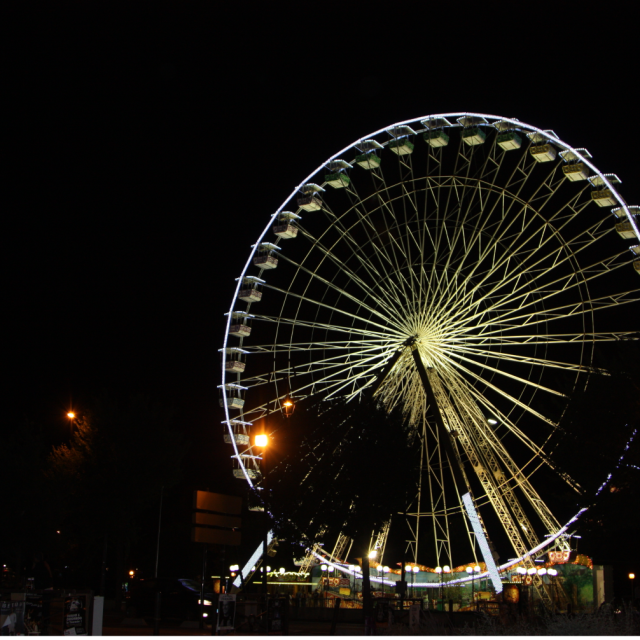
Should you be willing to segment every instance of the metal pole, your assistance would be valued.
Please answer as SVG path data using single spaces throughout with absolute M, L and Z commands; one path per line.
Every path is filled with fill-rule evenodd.
M 158 531 L 157 538 L 156 560 L 155 569 L 155 577 L 157 582 L 158 575 L 159 557 L 159 548 L 161 528 L 161 520 L 162 514 L 163 500 L 164 484 L 161 488 L 161 495 L 159 509 Z
M 265 445 L 262 452 L 263 493 L 264 524 L 263 537 L 263 576 L 261 588 L 264 604 L 264 618 L 266 626 L 267 615 L 266 614 L 268 606 L 268 592 L 267 579 L 268 543 L 269 521 L 268 515 L 267 484 L 266 478 L 267 474 L 267 463 L 266 456 L 267 446 Z
M 363 609 L 365 626 L 365 635 L 372 635 L 373 631 L 372 608 L 370 586 L 370 565 L 368 556 L 365 554 L 362 559 L 362 571 L 363 575 L 362 580 Z
M 204 604 L 205 582 L 206 567 L 207 553 L 207 549 L 206 545 L 203 545 L 203 559 L 201 580 L 200 601 L 200 613 L 199 628 L 202 630 L 204 627 Z

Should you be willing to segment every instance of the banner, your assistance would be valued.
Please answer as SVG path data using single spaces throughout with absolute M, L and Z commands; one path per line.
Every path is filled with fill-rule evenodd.
M 87 594 L 71 595 L 66 597 L 64 603 L 63 635 L 88 635 L 87 622 L 88 622 L 87 601 Z
M 233 630 L 235 622 L 236 598 L 236 594 L 223 594 L 219 596 L 218 605 L 217 629 L 222 631 L 227 630 Z

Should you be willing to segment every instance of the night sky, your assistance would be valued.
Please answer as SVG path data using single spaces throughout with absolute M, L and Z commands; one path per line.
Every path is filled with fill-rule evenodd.
M 52 443 L 64 439 L 68 423 L 63 416 L 70 404 L 78 410 L 102 388 L 143 392 L 175 404 L 185 436 L 192 442 L 187 475 L 194 487 L 225 491 L 232 485 L 228 452 L 222 445 L 217 389 L 224 322 L 237 278 L 253 244 L 273 212 L 301 180 L 333 153 L 370 132 L 401 120 L 449 111 L 475 111 L 515 118 L 551 130 L 572 146 L 588 148 L 601 171 L 616 173 L 622 180 L 621 192 L 629 204 L 640 202 L 635 124 L 638 47 L 630 32 L 638 16 L 617 8 L 604 14 L 554 15 L 531 3 L 532 13 L 507 11 L 498 4 L 448 4 L 446 9 L 427 3 L 311 3 L 291 12 L 284 4 L 166 2 L 13 4 L 9 11 L 2 76 L 4 106 L 3 237 L 5 298 L 5 427 L 14 428 L 26 418 L 41 425 Z

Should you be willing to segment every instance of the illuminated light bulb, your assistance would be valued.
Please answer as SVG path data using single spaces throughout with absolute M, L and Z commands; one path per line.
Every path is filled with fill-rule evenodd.
M 438 566 L 438 567 L 435 568 L 435 572 L 439 574 L 441 574 L 443 570 L 442 568 Z
M 527 572 L 529 575 L 534 575 L 538 572 L 537 571 L 534 567 L 532 567 L 528 569 Z
M 447 573 L 451 571 L 450 567 L 447 565 L 446 564 L 443 568 L 443 572 Z
M 466 568 L 466 572 L 469 574 L 472 574 L 473 572 L 473 568 L 469 566 L 469 567 Z
M 255 436 L 255 445 L 261 447 L 266 447 L 268 443 L 268 436 L 265 434 L 260 434 Z

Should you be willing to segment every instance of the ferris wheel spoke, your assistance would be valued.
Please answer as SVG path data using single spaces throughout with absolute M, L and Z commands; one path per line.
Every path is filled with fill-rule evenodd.
M 281 317 L 255 314 L 254 318 L 258 321 L 264 321 L 268 323 L 279 324 L 313 329 L 326 330 L 331 330 L 332 332 L 343 333 L 349 335 L 358 335 L 370 337 L 372 339 L 379 339 L 383 341 L 387 339 L 395 339 L 401 340 L 406 339 L 403 332 L 394 333 L 393 329 L 390 328 L 384 331 L 375 331 L 369 328 L 346 326 L 309 320 L 304 320 L 296 318 Z M 358 318 L 358 320 L 363 320 L 363 318 Z
M 280 349 L 271 344 L 255 345 L 253 344 L 245 348 L 248 353 L 279 353 L 301 351 L 340 349 L 359 349 L 364 345 L 370 345 L 374 343 L 395 348 L 398 342 L 387 338 L 378 339 L 330 341 L 323 340 L 283 343 Z
M 506 247 L 501 260 L 492 260 L 490 267 L 486 272 L 481 272 L 481 278 L 476 285 L 477 289 L 499 270 L 505 268 L 517 258 L 522 256 L 522 260 L 517 260 L 518 272 L 525 270 L 529 271 L 559 252 L 560 248 L 554 249 L 548 254 L 541 258 L 539 252 L 542 247 L 557 238 L 557 234 L 580 214 L 588 202 L 583 203 L 581 208 L 571 204 L 578 197 L 572 197 L 560 210 L 569 209 L 572 213 L 564 216 L 560 227 L 554 229 L 550 226 L 561 214 L 557 212 L 531 235 L 524 233 L 535 221 L 540 212 L 531 208 L 529 203 L 524 203 L 517 213 L 523 215 L 528 211 L 534 212 L 535 216 L 530 216 L 529 220 L 513 237 L 512 243 Z M 588 246 L 610 231 L 610 229 L 594 238 L 593 234 L 598 232 L 603 223 L 602 219 L 570 240 L 572 245 L 579 246 L 581 250 Z M 513 225 L 509 225 L 501 235 L 495 234 L 493 245 L 496 247 L 505 240 L 505 234 Z M 533 267 L 525 265 L 532 256 L 538 258 Z M 473 273 L 482 265 L 484 256 L 480 256 Z M 531 246 L 537 235 L 540 235 L 537 246 Z M 526 238 L 522 243 L 516 244 L 522 237 Z M 582 236 L 592 239 L 585 241 L 581 240 Z M 515 215 L 511 223 L 517 222 Z M 546 230 L 550 230 L 544 238 Z M 506 284 L 499 281 L 499 285 Z
M 395 224 L 395 234 L 388 233 L 392 241 L 397 269 L 412 263 L 412 247 L 420 248 L 410 232 L 409 221 L 417 218 L 418 210 L 414 197 L 414 191 L 407 188 L 407 184 L 414 184 L 414 176 L 410 154 L 407 164 L 402 161 L 401 156 L 397 156 L 399 163 L 406 168 L 399 182 L 388 186 L 382 169 L 380 169 L 385 191 L 389 197 L 386 206 L 389 210 Z M 415 309 L 416 303 L 420 298 L 423 291 L 421 279 L 417 275 L 413 269 L 408 269 L 410 280 L 407 284 L 410 291 L 415 293 L 407 298 L 407 302 Z M 399 217 L 391 205 L 399 200 L 402 207 L 403 228 L 400 227 Z M 400 190 L 400 198 L 391 198 L 391 189 Z M 411 210 L 407 213 L 407 201 Z M 415 295 L 416 288 L 420 293 Z M 401 258 L 397 259 L 399 254 Z
M 589 342 L 616 342 L 627 339 L 640 339 L 640 333 L 636 331 L 621 331 L 619 332 L 593 332 L 537 334 L 527 334 L 503 336 L 496 337 L 489 335 L 465 336 L 464 341 L 468 342 L 477 340 L 481 344 L 492 346 L 516 346 L 562 344 L 570 344 L 586 340 Z
M 551 420 L 528 405 L 520 400 L 469 369 L 453 359 L 449 362 L 455 367 L 477 381 L 481 384 L 491 389 L 512 403 L 543 421 L 555 427 L 556 423 Z
M 353 238 L 349 228 L 342 223 L 341 217 L 337 216 L 328 206 L 324 210 L 332 224 L 338 227 L 341 233 L 341 237 L 330 249 L 324 246 L 320 241 L 324 235 L 317 240 L 308 232 L 303 232 L 321 251 L 325 252 L 331 261 L 343 266 L 346 273 L 350 275 L 355 282 L 368 291 L 374 291 L 369 285 L 349 267 L 334 255 L 335 248 L 338 242 L 343 241 L 349 245 L 348 255 L 357 261 L 360 267 L 364 269 L 369 279 L 378 290 L 377 296 L 382 296 L 391 308 L 397 304 L 402 305 L 401 292 L 395 289 L 391 292 L 380 285 L 392 261 L 388 256 L 380 251 L 381 247 L 374 241 L 366 228 L 369 244 L 373 252 L 380 262 L 379 268 L 374 265 L 371 258 L 367 253 L 364 246 Z
M 587 308 L 583 302 L 579 301 L 538 312 L 533 312 L 519 316 L 510 317 L 503 322 L 499 320 L 488 321 L 474 326 L 477 328 L 498 326 L 498 329 L 488 330 L 483 335 L 490 335 L 505 331 L 511 328 L 516 329 L 532 326 L 561 319 L 582 316 L 589 313 L 619 306 L 625 304 L 636 303 L 640 301 L 640 293 L 637 289 L 591 299 Z
M 367 236 L 368 244 L 371 248 L 373 253 L 381 261 L 381 268 L 383 272 L 394 266 L 394 259 L 388 252 L 384 243 L 379 242 L 379 233 L 372 222 L 371 217 L 379 208 L 379 203 L 369 211 L 365 208 L 369 202 L 375 198 L 375 195 L 362 200 L 358 196 L 354 186 L 354 193 L 357 199 L 355 203 L 352 202 L 352 208 L 356 213 L 358 217 L 357 223 L 360 223 Z M 401 286 L 399 287 L 394 282 L 394 288 L 397 288 L 398 300 L 399 304 L 407 300 L 406 293 Z
M 522 377 L 512 374 L 508 372 L 491 366 L 485 363 L 468 358 L 464 356 L 458 351 L 453 352 L 449 350 L 445 350 L 445 354 L 449 354 L 448 357 L 454 362 L 461 360 L 497 374 L 501 375 L 527 386 L 533 387 L 561 397 L 566 397 L 566 394 L 560 392 L 544 386 Z
M 558 368 L 566 371 L 585 372 L 591 373 L 600 371 L 599 369 L 565 362 L 561 362 L 532 356 L 524 356 L 502 351 L 494 351 L 466 346 L 456 346 L 446 351 L 451 355 L 454 356 L 459 352 L 486 357 L 495 360 L 502 360 L 516 362 L 543 367 Z
M 314 238 L 311 234 L 303 229 L 302 234 L 313 244 L 303 262 L 309 259 L 314 249 L 318 250 L 321 254 L 349 277 L 352 283 L 359 287 L 365 295 L 373 299 L 378 304 L 392 311 L 397 304 L 401 302 L 400 298 L 377 284 L 377 292 L 350 267 L 342 260 L 335 255 L 336 244 L 343 240 L 350 240 L 348 234 L 343 234 L 339 240 L 330 248 L 324 245 L 321 241 L 323 236 L 318 239 Z M 369 281 L 375 285 L 382 280 L 384 272 L 378 271 L 371 261 L 364 255 L 361 247 L 351 246 L 347 254 L 357 260 L 359 264 L 367 273 Z M 320 263 L 315 265 L 315 269 L 309 269 L 305 266 L 289 259 L 289 261 L 296 265 L 307 274 L 318 278 L 317 270 Z
M 387 315 L 382 314 L 378 309 L 364 303 L 362 299 L 357 297 L 338 286 L 334 282 L 330 281 L 284 255 L 280 254 L 281 259 L 295 266 L 298 270 L 303 272 L 310 276 L 309 284 L 307 286 L 307 290 L 311 285 L 311 283 L 316 281 L 331 289 L 340 295 L 364 308 L 371 314 L 385 320 L 389 320 L 389 315 L 396 315 L 395 309 L 388 307 L 385 302 L 378 297 L 374 297 L 370 289 L 366 292 L 369 298 L 373 298 L 373 302 L 379 307 L 383 307 L 388 311 Z
M 461 397 L 461 403 L 475 425 L 478 435 L 487 443 L 484 447 L 477 442 L 473 442 L 478 452 L 487 451 L 492 457 L 494 452 L 499 456 L 500 463 L 506 470 L 509 475 L 504 479 L 512 484 L 506 491 L 511 491 L 517 486 L 522 492 L 538 516 L 549 532 L 553 532 L 559 528 L 558 521 L 533 487 L 529 477 L 525 476 L 523 468 L 514 461 L 503 443 L 485 422 L 480 412 L 468 412 L 469 407 L 478 408 L 467 390 L 459 385 L 451 385 Z M 495 468 L 499 466 L 498 459 L 493 459 L 491 466 Z M 532 459 L 540 459 L 540 454 L 536 451 Z M 522 524 L 522 515 L 518 519 Z
M 263 287 L 299 300 L 307 302 L 318 307 L 322 307 L 339 314 L 378 328 L 383 331 L 387 330 L 387 326 L 337 307 L 319 301 L 304 295 L 297 294 L 293 292 L 281 289 L 272 285 L 265 284 Z M 388 318 L 376 311 L 375 316 L 386 321 L 400 331 L 402 330 L 402 326 L 397 323 L 393 318 Z
M 457 371 L 453 371 L 451 374 L 460 388 L 464 389 L 465 393 L 474 399 L 480 407 L 484 407 L 488 414 L 495 417 L 502 424 L 510 430 L 529 450 L 549 467 L 560 474 L 564 481 L 575 489 L 580 491 L 579 487 L 575 481 L 570 475 L 565 473 L 558 469 L 557 465 L 552 462 L 542 447 L 526 434 L 512 421 L 497 406 L 491 402 L 462 376 Z
M 584 281 L 576 279 L 579 274 L 590 273 L 590 279 L 610 272 L 613 266 L 623 266 L 624 264 L 615 265 L 626 253 L 622 252 L 584 268 L 579 272 L 571 271 L 550 282 L 542 282 L 539 286 L 532 288 L 530 283 L 522 278 L 522 274 L 514 270 L 514 274 L 495 284 L 493 289 L 480 301 L 473 302 L 468 308 L 470 310 L 486 300 L 491 300 L 491 305 L 487 307 L 487 311 L 492 311 L 500 307 L 532 296 L 537 293 L 544 291 L 555 285 L 561 285 L 552 291 L 552 295 L 566 292 L 568 288 L 581 285 Z M 609 233 L 611 229 L 607 229 L 602 233 L 595 235 L 602 225 L 602 221 L 588 229 L 590 240 L 586 241 L 575 251 L 560 258 L 564 251 L 563 247 L 557 247 L 528 267 L 525 272 L 534 276 L 543 275 L 550 267 L 541 267 L 544 263 L 552 260 L 554 270 L 568 262 L 574 262 L 579 252 L 586 249 Z M 514 287 L 510 290 L 506 287 L 510 284 Z M 566 284 L 572 280 L 575 280 L 570 286 Z M 573 238 L 578 243 L 579 237 Z M 525 271 L 525 264 L 521 267 Z

